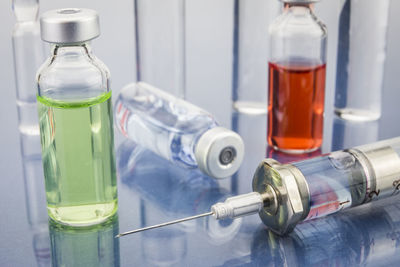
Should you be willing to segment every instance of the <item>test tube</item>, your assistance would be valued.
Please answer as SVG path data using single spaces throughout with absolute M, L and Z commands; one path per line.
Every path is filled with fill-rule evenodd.
M 382 87 L 384 72 L 384 66 L 386 54 L 386 35 L 388 26 L 389 10 L 390 0 L 382 0 L 378 1 L 372 0 L 342 0 L 343 6 L 340 14 L 339 27 L 339 36 L 337 62 L 336 89 L 335 98 L 335 113 L 344 119 L 351 120 L 375 120 L 381 117 Z
M 49 266 L 48 259 L 50 252 L 48 239 L 47 222 L 48 218 L 46 208 L 40 141 L 36 102 L 36 94 L 37 90 L 35 81 L 36 71 L 44 59 L 44 45 L 40 38 L 40 29 L 38 21 L 39 0 L 12 0 L 12 9 L 16 19 L 12 34 L 12 41 L 14 68 L 16 91 L 16 98 L 21 150 L 22 168 L 24 183 L 27 221 L 33 233 L 33 239 L 34 253 L 39 266 Z
M 185 98 L 185 35 L 185 0 L 134 0 L 135 14 L 135 26 L 136 48 L 137 72 L 137 80 L 149 83 L 156 87 L 161 88 L 178 97 Z
M 269 40 L 268 26 L 279 13 L 281 5 L 278 1 L 252 0 L 253 1 L 243 0 L 235 0 L 234 5 L 234 27 L 233 54 L 234 58 L 233 67 L 233 89 L 232 93 L 233 99 L 233 106 L 235 110 L 241 113 L 252 114 L 266 114 L 267 110 L 267 64 L 269 45 Z
M 16 20 L 12 35 L 13 54 L 16 88 L 17 103 L 19 126 L 20 133 L 26 136 L 23 140 L 22 147 L 28 152 L 31 148 L 25 144 L 25 140 L 34 139 L 36 138 L 39 143 L 39 130 L 36 103 L 36 94 L 37 92 L 35 78 L 37 70 L 44 60 L 44 45 L 40 38 L 40 29 L 38 21 L 39 0 L 13 0 L 12 5 Z

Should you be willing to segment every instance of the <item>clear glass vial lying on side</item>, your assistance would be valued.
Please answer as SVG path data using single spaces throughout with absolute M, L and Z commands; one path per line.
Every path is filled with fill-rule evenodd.
M 48 213 L 52 219 L 63 224 L 77 226 L 93 225 L 104 221 L 115 213 L 117 209 L 117 198 L 116 175 L 114 149 L 111 92 L 109 86 L 109 72 L 106 66 L 92 54 L 89 41 L 99 35 L 99 22 L 97 12 L 87 9 L 62 9 L 46 12 L 41 18 L 41 34 L 43 40 L 53 44 L 52 55 L 42 66 L 37 75 L 38 89 L 38 108 Z
M 278 17 L 270 27 L 269 93 L 268 112 L 268 144 L 278 150 L 290 153 L 301 153 L 315 151 L 322 145 L 326 64 L 326 45 L 327 33 L 325 25 L 316 17 L 313 11 L 313 3 L 318 0 L 282 0 L 284 4 L 284 10 L 282 15 Z
M 158 155 L 181 166 L 191 168 L 199 167 L 203 172 L 212 177 L 219 178 L 228 177 L 237 171 L 243 159 L 244 153 L 244 145 L 240 136 L 235 132 L 219 126 L 211 114 L 190 103 L 143 82 L 128 84 L 121 92 L 116 103 L 116 109 L 115 113 L 117 126 L 123 134 L 138 144 L 152 151 Z

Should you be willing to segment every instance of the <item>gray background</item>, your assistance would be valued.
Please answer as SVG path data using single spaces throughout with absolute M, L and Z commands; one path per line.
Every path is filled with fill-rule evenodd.
M 229 127 L 231 122 L 231 89 L 233 0 L 188 0 L 187 69 L 188 99 L 213 113 L 222 124 Z M 16 132 L 18 122 L 15 100 L 15 88 L 11 41 L 11 35 L 14 22 L 10 1 L 2 0 L 0 4 L 0 72 L 2 84 L 2 94 L 0 108 L 1 135 L 0 148 L 0 168 L 1 178 L 8 188 L 2 191 L 0 210 L 4 211 L 9 209 L 9 203 L 21 202 L 24 197 L 22 192 L 23 184 L 20 156 L 19 137 Z M 92 0 L 79 1 L 75 0 L 42 0 L 41 5 L 41 12 L 54 8 L 69 7 L 84 7 L 96 9 L 100 13 L 102 34 L 93 44 L 95 54 L 106 63 L 112 74 L 112 87 L 115 96 L 123 85 L 135 80 L 135 74 L 133 20 L 133 0 L 106 1 Z M 400 30 L 400 1 L 392 1 L 389 25 L 383 101 L 383 118 L 380 122 L 380 139 L 400 134 L 393 125 L 398 123 L 398 102 L 400 90 L 397 80 L 400 57 L 399 49 L 400 41 L 398 34 Z M 332 109 L 335 74 L 337 27 L 337 21 L 340 0 L 326 0 L 317 5 L 317 14 L 327 24 L 329 31 L 326 112 L 331 113 Z M 20 255 L 31 255 L 27 258 L 32 258 L 32 250 L 24 245 L 33 241 L 30 237 L 18 235 L 17 231 L 22 230 L 15 227 L 11 229 L 0 229 L 0 235 L 4 241 L 13 239 L 13 246 L 0 248 L 6 251 L 7 261 L 15 263 L 15 266 L 23 266 L 24 258 Z M 26 214 L 24 210 L 16 210 L 11 218 L 6 216 L 0 216 L 1 225 L 26 222 Z M 325 126 L 325 148 L 329 150 L 332 132 L 332 124 L 328 121 Z M 129 248 L 121 246 L 122 251 L 129 253 Z
M 187 0 L 187 98 L 191 101 L 213 113 L 222 124 L 229 128 L 230 124 L 232 68 L 233 0 Z M 106 1 L 92 0 L 79 1 L 75 0 L 42 0 L 40 4 L 40 12 L 55 8 L 68 7 L 84 7 L 96 9 L 100 14 L 102 35 L 93 44 L 95 54 L 106 63 L 112 73 L 112 88 L 115 96 L 123 85 L 135 80 L 135 50 L 133 10 L 133 0 Z M 15 21 L 11 9 L 11 1 L 0 1 L 0 15 L 1 19 L 0 34 L 1 78 L 3 85 L 2 98 L 4 102 L 0 106 L 0 116 L 7 116 L 8 127 L 16 127 L 17 123 L 16 107 L 14 103 L 15 95 L 15 88 L 12 57 L 11 38 L 12 29 Z M 400 92 L 399 85 L 396 81 L 396 73 L 400 55 L 398 49 L 400 42 L 398 35 L 400 25 L 399 21 L 400 1 L 392 1 L 388 34 L 387 55 L 384 84 L 384 99 L 383 114 L 384 119 L 380 123 L 380 127 L 389 127 L 397 115 L 396 108 Z M 336 0 L 325 0 L 317 4 L 317 15 L 326 23 L 329 32 L 326 101 L 326 113 L 332 113 L 334 87 L 335 82 L 337 39 L 337 26 L 340 1 Z M 325 123 L 325 140 L 330 140 L 331 123 Z M 1 144 L 10 150 L 17 145 L 17 137 L 14 143 Z

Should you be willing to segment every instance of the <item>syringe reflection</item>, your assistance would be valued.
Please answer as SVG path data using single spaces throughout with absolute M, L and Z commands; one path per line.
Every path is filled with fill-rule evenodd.
M 282 237 L 275 234 L 262 225 L 255 229 L 252 235 L 251 254 L 231 260 L 221 266 L 241 266 L 250 263 L 255 266 L 380 266 L 396 266 L 400 258 L 400 196 L 364 205 L 342 213 L 302 223 L 297 226 L 294 231 L 287 236 Z

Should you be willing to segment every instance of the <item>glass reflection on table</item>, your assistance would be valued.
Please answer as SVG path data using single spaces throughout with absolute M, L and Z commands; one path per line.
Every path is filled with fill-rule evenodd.
M 224 200 L 232 195 L 229 191 L 219 186 L 217 180 L 203 174 L 197 169 L 187 169 L 177 166 L 127 139 L 119 147 L 117 151 L 117 161 L 119 176 L 123 185 L 129 188 L 133 193 L 140 195 L 140 224 L 135 228 L 144 227 L 197 214 L 208 212 L 213 204 Z M 216 220 L 211 216 L 166 227 L 142 232 L 142 252 L 147 264 L 164 265 L 171 265 L 184 261 L 187 254 L 188 245 L 188 234 L 194 234 L 201 233 L 208 237 L 207 242 L 216 245 L 224 244 L 234 238 L 239 229 L 242 222 L 241 218 L 234 220 Z M 132 229 L 136 227 L 132 225 Z
M 49 219 L 49 227 L 51 246 L 52 266 L 72 266 L 76 267 L 83 266 L 101 266 L 108 267 L 120 266 L 120 262 L 119 239 L 114 237 L 119 233 L 119 227 L 118 216 L 114 216 L 104 223 L 102 224 L 86 227 L 72 227 L 61 225 Z
M 400 257 L 400 197 L 396 197 L 354 208 L 342 213 L 303 223 L 297 226 L 293 232 L 285 237 L 280 237 L 263 227 L 259 227 L 254 233 L 254 240 L 252 246 L 252 259 L 267 266 L 280 266 L 284 265 L 293 266 L 387 266 L 396 265 Z
M 343 149 L 366 144 L 378 141 L 379 135 L 379 120 L 371 121 L 353 121 L 345 120 L 337 116 L 334 116 L 333 121 L 332 147 L 332 151 L 340 150 Z
M 51 262 L 50 243 L 48 229 L 48 218 L 46 204 L 46 200 L 44 180 L 40 142 L 40 137 L 38 133 L 30 133 L 20 132 L 21 157 L 24 185 L 27 220 L 31 230 L 33 248 L 37 266 L 51 266 Z

